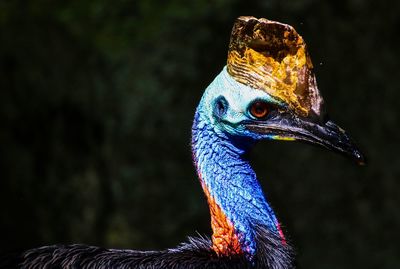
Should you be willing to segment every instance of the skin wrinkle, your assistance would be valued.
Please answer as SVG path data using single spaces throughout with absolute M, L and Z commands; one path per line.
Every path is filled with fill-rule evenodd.
M 225 182 L 235 188 L 238 191 L 234 192 L 234 193 L 242 197 L 243 199 L 248 201 L 252 203 L 253 207 L 261 214 L 263 213 L 261 208 L 255 203 L 255 199 L 252 196 L 252 194 L 243 190 L 243 186 L 240 186 L 234 183 L 235 182 L 228 179 Z M 233 172 L 234 170 L 234 175 L 240 174 L 235 171 L 241 171 L 240 173 L 241 175 L 246 176 L 253 176 L 253 173 L 246 171 L 246 170 L 250 168 L 250 165 L 246 162 L 240 162 L 227 164 L 224 168 L 219 162 L 216 162 L 216 165 L 218 165 L 223 169 L 227 167 L 232 169 Z M 221 177 L 226 178 L 225 172 L 223 176 L 217 175 L 216 181 L 217 180 Z M 222 160 L 226 156 L 226 152 L 225 151 L 222 155 Z M 212 148 L 213 154 L 216 151 Z M 227 145 L 224 145 L 224 150 L 226 146 Z
M 241 243 L 242 249 L 250 255 L 254 254 L 256 250 L 254 239 L 254 225 L 259 222 L 270 227 L 271 231 L 277 232 L 277 220 L 272 210 L 266 202 L 260 187 L 257 182 L 255 174 L 248 162 L 241 157 L 246 150 L 232 144 L 222 132 L 217 132 L 212 128 L 210 128 L 211 124 L 203 124 L 207 119 L 200 114 L 204 110 L 198 109 L 193 129 L 193 147 L 196 166 L 206 192 L 221 209 L 228 221 L 234 226 L 234 230 Z M 234 240 L 230 236 L 214 234 L 213 238 L 214 247 L 215 251 L 229 249 L 218 244 L 229 244 L 228 240 Z M 225 232 L 224 228 L 213 227 L 214 233 Z M 213 221 L 211 225 L 224 225 L 222 220 L 217 221 Z M 224 240 L 218 240 L 214 238 L 221 238 L 221 235 Z M 209 160 L 214 160 L 211 162 L 206 162 Z M 214 214 L 213 209 L 210 214 Z M 230 253 L 221 253 L 227 255 Z
M 238 191 L 234 193 L 242 197 L 243 199 L 248 201 L 252 203 L 255 208 L 260 212 L 258 213 L 262 213 L 262 209 L 256 204 L 255 205 L 254 199 L 251 193 L 247 192 L 245 191 L 247 190 L 243 190 L 243 186 L 242 186 L 235 184 L 235 182 L 228 179 L 227 181 L 226 179 L 226 183 L 233 187 Z M 240 174 L 244 174 L 247 176 L 251 173 L 242 173 Z M 244 193 L 248 194 L 246 195 L 242 194 Z

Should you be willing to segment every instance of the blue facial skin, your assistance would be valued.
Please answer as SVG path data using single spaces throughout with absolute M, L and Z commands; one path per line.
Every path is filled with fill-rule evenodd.
M 258 139 L 272 139 L 272 136 L 263 136 L 246 130 L 241 123 L 252 118 L 248 110 L 251 103 L 259 99 L 278 106 L 283 105 L 263 91 L 250 88 L 234 80 L 227 72 L 225 67 L 222 71 L 208 87 L 205 92 L 196 111 L 192 132 L 192 146 L 194 159 L 200 178 L 208 189 L 211 195 L 233 225 L 241 243 L 242 250 L 251 257 L 255 254 L 256 248 L 254 229 L 254 225 L 262 225 L 279 235 L 278 221 L 271 207 L 267 202 L 255 173 L 244 155 Z

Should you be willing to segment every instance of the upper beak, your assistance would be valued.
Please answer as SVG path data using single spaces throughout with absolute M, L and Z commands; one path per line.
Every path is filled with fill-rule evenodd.
M 337 125 L 331 121 L 327 121 L 323 123 L 315 123 L 309 119 L 301 118 L 290 113 L 283 113 L 265 122 L 259 121 L 253 121 L 245 123 L 246 128 L 251 131 L 264 135 L 272 136 L 278 139 L 290 139 L 303 141 L 322 146 L 331 150 L 333 150 L 343 154 L 355 160 L 358 164 L 362 165 L 366 163 L 363 155 L 355 144 L 345 131 Z

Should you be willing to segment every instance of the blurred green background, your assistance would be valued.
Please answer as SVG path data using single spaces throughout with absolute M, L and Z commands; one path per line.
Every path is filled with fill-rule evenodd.
M 242 15 L 263 17 L 292 24 L 306 40 L 314 63 L 318 82 L 332 118 L 352 135 L 369 158 L 369 166 L 359 167 L 347 159 L 321 149 L 298 143 L 266 142 L 257 146 L 251 157 L 268 197 L 296 247 L 300 268 L 400 268 L 400 214 L 399 101 L 399 22 L 400 2 L 386 0 L 374 1 L 353 0 L 345 1 L 298 0 L 294 1 L 185 0 L 101 1 L 5 1 L 0 2 L 0 250 L 9 250 L 58 243 L 84 243 L 116 248 L 159 249 L 175 246 L 189 235 L 210 234 L 208 209 L 192 165 L 190 149 L 190 129 L 195 108 L 205 88 L 225 64 L 230 31 L 236 17 Z

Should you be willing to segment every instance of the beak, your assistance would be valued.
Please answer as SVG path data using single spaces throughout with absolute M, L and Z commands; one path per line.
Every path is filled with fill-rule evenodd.
M 293 114 L 287 112 L 278 115 L 266 121 L 253 121 L 245 123 L 245 128 L 260 135 L 279 140 L 298 140 L 321 146 L 326 148 L 343 154 L 353 159 L 360 165 L 365 165 L 365 159 L 356 145 L 343 129 L 331 121 L 327 121 L 323 123 L 316 123 L 307 118 L 301 118 Z

